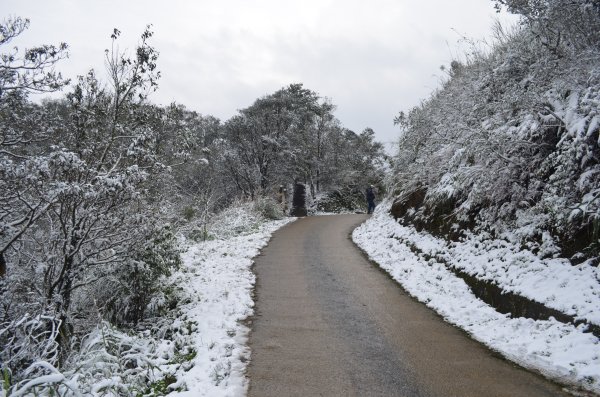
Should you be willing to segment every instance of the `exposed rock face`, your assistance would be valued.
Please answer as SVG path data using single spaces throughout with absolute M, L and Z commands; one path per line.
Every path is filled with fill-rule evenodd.
M 392 216 L 396 219 L 402 218 L 406 213 L 409 208 L 416 208 L 420 207 L 423 203 L 425 199 L 426 193 L 426 189 L 422 188 L 416 190 L 405 197 L 402 197 L 395 200 L 392 206 L 391 211 Z

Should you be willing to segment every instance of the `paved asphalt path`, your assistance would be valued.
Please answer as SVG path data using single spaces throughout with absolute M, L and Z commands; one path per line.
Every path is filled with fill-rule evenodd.
M 509 397 L 566 396 L 560 387 L 501 358 L 444 321 L 427 307 L 411 298 L 392 280 L 366 259 L 350 240 L 350 232 L 366 219 L 367 215 L 340 215 L 303 218 L 279 230 L 256 261 L 257 284 L 256 293 L 257 303 L 250 341 L 252 356 L 248 371 L 250 380 L 249 395 L 258 397 L 279 396 L 366 396 Z

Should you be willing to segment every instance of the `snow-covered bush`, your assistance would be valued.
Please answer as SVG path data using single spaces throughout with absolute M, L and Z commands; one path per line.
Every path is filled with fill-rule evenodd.
M 575 53 L 579 49 L 597 46 L 600 41 L 600 4 L 594 0 L 572 0 L 568 1 L 558 0 L 529 1 L 517 0 L 494 0 L 498 8 L 505 5 L 509 11 L 522 16 L 522 22 L 528 26 L 535 34 L 539 38 L 539 42 L 553 52 L 567 51 Z
M 259 225 L 266 219 L 260 209 L 261 205 L 258 205 L 254 202 L 246 202 L 240 201 L 233 204 L 228 208 L 222 211 L 211 218 L 208 224 L 208 234 L 213 238 L 226 238 L 250 233 L 256 231 Z
M 21 67 L 20 60 L 7 57 L 0 74 L 0 191 L 0 318 L 2 333 L 2 371 L 12 376 L 5 384 L 12 386 L 27 379 L 58 379 L 56 372 L 68 369 L 71 352 L 77 351 L 83 335 L 95 328 L 105 307 L 112 308 L 113 319 L 135 322 L 160 304 L 160 276 L 179 261 L 172 233 L 166 230 L 152 233 L 164 224 L 168 215 L 161 212 L 169 186 L 170 163 L 184 161 L 191 145 L 190 131 L 168 118 L 174 114 L 146 103 L 146 96 L 155 88 L 158 75 L 156 68 L 157 53 L 148 42 L 153 33 L 146 29 L 132 58 L 116 50 L 107 52 L 106 64 L 112 84 L 104 85 L 93 71 L 79 78 L 65 98 L 36 105 L 27 101 L 27 85 L 10 86 L 16 80 L 32 85 L 29 90 L 50 90 L 42 84 L 62 84 L 53 71 L 44 73 L 54 65 L 54 54 L 61 58 L 62 50 L 46 47 L 30 54 Z M 0 46 L 6 44 L 20 27 L 0 26 L 7 36 L 0 40 Z M 54 350 L 51 358 L 37 351 L 51 345 Z M 52 321 L 55 326 L 35 328 L 36 321 L 40 323 Z M 116 41 L 121 33 L 116 29 L 111 37 Z
M 270 197 L 261 197 L 254 201 L 254 210 L 261 214 L 265 219 L 270 220 L 278 220 L 283 218 L 284 214 L 281 205 L 274 199 Z
M 181 264 L 180 253 L 175 237 L 171 228 L 167 225 L 153 232 L 141 246 L 136 250 L 128 261 L 112 268 L 112 272 L 100 284 L 95 286 L 96 300 L 102 302 L 101 309 L 104 315 L 114 324 L 124 325 L 129 324 L 136 324 L 146 317 L 158 314 L 157 310 L 167 302 L 164 296 L 166 278 Z
M 429 99 L 396 120 L 401 126 L 399 153 L 396 159 L 391 187 L 397 198 L 392 210 L 397 217 L 406 216 L 418 226 L 437 232 L 450 233 L 466 228 L 480 227 L 498 234 L 510 231 L 524 242 L 541 244 L 546 230 L 561 248 L 563 255 L 597 256 L 599 252 L 597 224 L 600 217 L 600 150 L 598 134 L 600 129 L 600 56 L 595 33 L 581 37 L 573 32 L 568 39 L 550 48 L 534 26 L 526 24 L 514 30 L 496 29 L 496 41 L 488 53 L 475 50 L 462 62 L 455 61 L 449 71 L 449 79 Z M 581 5 L 591 28 L 600 24 L 600 15 L 582 2 L 538 2 L 556 20 L 561 10 L 566 15 L 574 16 L 573 3 Z M 562 20 L 556 27 L 564 31 L 585 28 L 572 26 L 577 18 Z M 514 5 L 530 3 L 505 1 Z
M 0 323 L 0 373 L 6 387 L 21 380 L 25 377 L 33 377 L 40 376 L 43 372 L 43 366 L 36 366 L 36 362 L 43 362 L 53 366 L 57 365 L 59 360 L 59 346 L 56 340 L 60 331 L 61 321 L 52 316 L 46 315 L 33 316 L 26 314 L 20 318 L 7 323 Z
M 365 192 L 366 187 L 353 184 L 348 184 L 336 189 L 332 189 L 318 197 L 315 204 L 317 212 L 318 211 L 337 213 L 350 212 L 366 212 L 367 206 Z M 382 192 L 380 188 L 378 192 Z
M 162 340 L 147 333 L 136 335 L 129 335 L 116 329 L 107 323 L 102 323 L 82 340 L 80 350 L 69 358 L 67 367 L 72 369 L 61 371 L 49 362 L 37 361 L 31 364 L 24 373 L 23 377 L 4 390 L 12 397 L 25 396 L 119 396 L 128 397 L 133 395 L 144 396 L 162 396 L 171 391 L 166 387 L 173 382 L 173 373 L 188 360 L 183 360 L 176 355 L 175 350 L 179 342 Z

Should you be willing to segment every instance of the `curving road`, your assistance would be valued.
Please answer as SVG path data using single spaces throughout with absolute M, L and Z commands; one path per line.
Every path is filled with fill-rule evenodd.
M 257 305 L 250 342 L 252 357 L 248 370 L 250 396 L 371 396 L 508 397 L 567 396 L 560 387 L 501 358 L 444 321 L 429 309 L 412 299 L 393 281 L 367 260 L 349 239 L 351 231 L 366 219 L 367 215 L 342 215 L 303 218 L 279 230 L 256 261 L 257 285 L 256 291 Z

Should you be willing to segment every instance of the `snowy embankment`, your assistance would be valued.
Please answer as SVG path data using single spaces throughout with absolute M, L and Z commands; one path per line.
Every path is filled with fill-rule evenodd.
M 598 270 L 587 267 L 572 267 L 562 260 L 543 260 L 504 241 L 485 241 L 472 237 L 461 243 L 449 243 L 425 233 L 418 233 L 414 228 L 401 226 L 389 214 L 390 203 L 382 203 L 371 218 L 353 232 L 353 240 L 413 296 L 440 314 L 447 321 L 467 331 L 472 337 L 499 352 L 509 359 L 564 383 L 573 384 L 600 393 L 600 340 L 592 334 L 584 332 L 586 325 L 575 326 L 559 322 L 553 319 L 541 321 L 524 318 L 514 318 L 498 312 L 475 296 L 465 282 L 435 258 L 440 255 L 445 262 L 481 279 L 492 281 L 505 290 L 514 292 L 591 322 L 598 323 L 600 308 L 600 283 Z M 410 247 L 418 247 L 420 254 Z
M 241 322 L 253 314 L 253 303 L 252 292 L 255 282 L 255 276 L 251 269 L 253 262 L 252 258 L 259 254 L 259 250 L 267 244 L 273 232 L 294 219 L 267 222 L 261 225 L 251 234 L 194 244 L 182 255 L 183 263 L 181 271 L 175 276 L 174 283 L 184 289 L 182 296 L 188 296 L 187 301 L 180 307 L 181 315 L 173 324 L 174 328 L 187 327 L 192 330 L 188 341 L 194 353 L 190 365 L 181 367 L 174 375 L 178 380 L 168 388 L 186 390 L 169 394 L 171 396 L 236 396 L 245 394 L 247 386 L 245 375 L 245 369 L 250 353 L 247 343 L 249 329 Z

